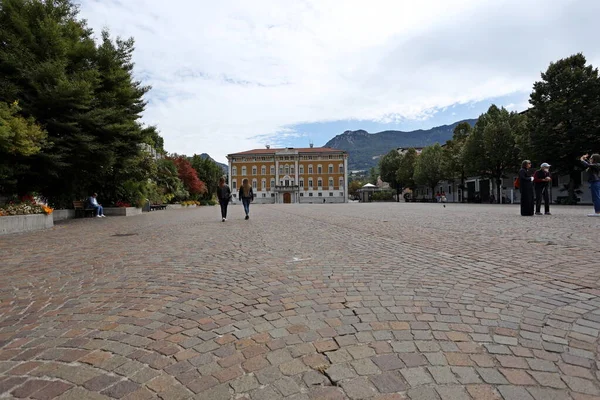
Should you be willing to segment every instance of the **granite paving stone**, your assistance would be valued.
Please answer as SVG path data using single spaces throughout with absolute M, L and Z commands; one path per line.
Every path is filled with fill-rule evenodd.
M 397 400 L 401 399 L 586 400 L 600 397 L 599 349 L 600 321 L 600 271 L 590 260 L 597 259 L 597 226 L 576 207 L 553 206 L 552 217 L 520 218 L 518 205 L 395 203 L 354 203 L 346 204 L 253 204 L 252 219 L 244 222 L 242 208 L 232 204 L 229 221 L 221 223 L 217 208 L 206 206 L 148 213 L 132 218 L 81 219 L 61 221 L 51 230 L 2 236 L 0 246 L 0 397 L 44 399 L 187 399 L 290 400 L 341 399 Z

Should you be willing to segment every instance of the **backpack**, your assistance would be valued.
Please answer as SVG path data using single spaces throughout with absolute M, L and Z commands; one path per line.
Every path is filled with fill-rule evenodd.
M 520 181 L 519 177 L 517 177 L 514 182 L 514 187 L 515 189 L 519 189 L 520 187 Z

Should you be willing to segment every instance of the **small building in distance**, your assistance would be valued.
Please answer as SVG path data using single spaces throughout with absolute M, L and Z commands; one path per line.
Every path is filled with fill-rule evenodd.
M 348 155 L 345 151 L 329 148 L 320 148 L 312 146 L 308 148 L 284 148 L 274 149 L 267 145 L 265 149 L 254 149 L 228 155 L 229 185 L 232 189 L 234 202 L 239 201 L 238 192 L 244 178 L 248 179 L 253 188 L 256 203 L 348 203 Z

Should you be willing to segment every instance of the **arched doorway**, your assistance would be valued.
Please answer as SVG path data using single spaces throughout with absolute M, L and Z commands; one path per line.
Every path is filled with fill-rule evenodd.
M 286 205 L 287 204 L 291 203 L 291 194 L 289 193 L 284 193 L 283 196 L 283 201 Z

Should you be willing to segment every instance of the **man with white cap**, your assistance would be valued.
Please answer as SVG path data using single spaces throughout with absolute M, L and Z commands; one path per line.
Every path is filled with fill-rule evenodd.
M 543 196 L 545 211 L 545 215 L 551 215 L 550 211 L 549 200 L 549 185 L 552 180 L 551 176 L 549 172 L 550 165 L 547 163 L 542 163 L 539 170 L 535 172 L 534 177 L 534 183 L 536 202 L 536 215 L 541 215 L 541 206 L 542 198 Z

